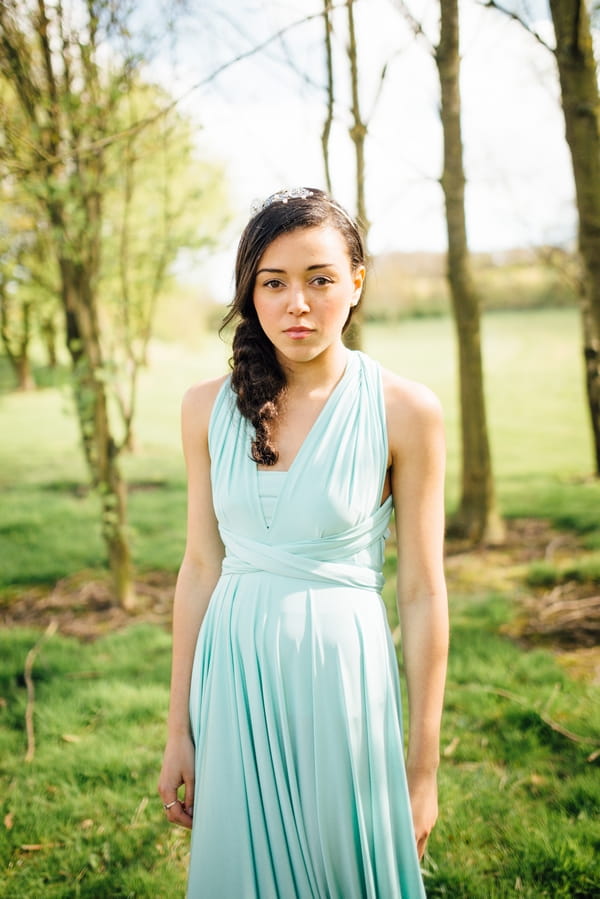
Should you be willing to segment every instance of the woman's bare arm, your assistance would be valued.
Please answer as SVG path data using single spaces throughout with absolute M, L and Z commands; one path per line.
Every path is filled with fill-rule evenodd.
M 391 483 L 396 519 L 398 556 L 397 595 L 401 629 L 404 665 L 408 691 L 409 720 L 407 758 L 407 772 L 417 847 L 421 857 L 437 816 L 437 770 L 439 763 L 439 742 L 448 646 L 448 607 L 443 566 L 445 446 L 441 408 L 435 396 L 424 386 L 386 374 L 385 389 L 391 460 Z
M 213 404 L 223 379 L 191 387 L 184 397 L 182 405 L 182 441 L 187 470 L 188 490 L 187 534 L 185 551 L 178 575 L 174 597 L 172 666 L 168 723 L 168 736 L 158 788 L 163 803 L 168 804 L 177 800 L 177 789 L 184 784 L 183 802 L 177 801 L 167 812 L 170 821 L 191 828 L 194 790 L 194 754 L 189 725 L 189 694 L 192 666 L 197 638 L 210 598 L 220 574 L 224 551 L 219 535 L 213 507 L 210 477 L 210 461 L 208 449 L 208 425 Z

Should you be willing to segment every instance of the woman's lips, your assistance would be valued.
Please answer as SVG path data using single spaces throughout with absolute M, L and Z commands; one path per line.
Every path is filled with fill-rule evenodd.
M 302 327 L 288 328 L 284 333 L 288 336 L 293 339 L 300 339 L 308 336 L 313 333 L 312 329 Z

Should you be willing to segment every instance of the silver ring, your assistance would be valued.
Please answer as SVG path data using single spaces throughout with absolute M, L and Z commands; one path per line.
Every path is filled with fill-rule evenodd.
M 179 800 L 176 799 L 171 802 L 166 804 L 163 803 L 163 807 L 165 810 L 169 810 L 171 808 L 175 805 L 176 805 Z

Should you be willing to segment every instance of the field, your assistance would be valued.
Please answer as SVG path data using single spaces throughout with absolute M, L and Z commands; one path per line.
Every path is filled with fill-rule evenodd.
M 584 402 L 577 315 L 571 310 L 489 313 L 483 324 L 490 429 L 500 503 L 511 524 L 511 545 L 503 550 L 448 555 L 451 594 L 452 640 L 440 777 L 441 819 L 432 837 L 424 867 L 429 897 L 590 897 L 599 895 L 600 719 L 598 657 L 591 646 L 578 651 L 555 640 L 527 644 L 516 638 L 522 599 L 538 597 L 568 579 L 592 594 L 600 589 L 600 483 L 590 476 L 592 463 Z M 167 828 L 155 789 L 164 735 L 170 642 L 167 628 L 139 620 L 117 630 L 108 615 L 93 642 L 28 626 L 0 629 L 0 897 L 174 897 L 183 895 L 188 834 Z M 40 601 L 60 578 L 102 581 L 103 550 L 98 531 L 96 499 L 88 493 L 67 384 L 58 384 L 28 395 L 0 393 L 0 613 L 6 613 L 26 594 Z M 202 335 L 193 346 L 155 344 L 141 386 L 135 453 L 123 460 L 130 486 L 131 525 L 136 563 L 141 576 L 171 582 L 182 552 L 186 495 L 178 426 L 180 396 L 188 383 L 223 370 L 229 351 L 217 339 Z M 448 434 L 448 509 L 456 503 L 458 466 L 455 352 L 451 321 L 440 317 L 368 326 L 365 348 L 390 368 L 429 384 L 443 400 Z M 27 657 L 35 688 L 35 756 L 26 763 Z M 394 557 L 390 551 L 385 599 L 395 628 L 393 602 Z M 7 372 L 0 370 L 0 383 L 8 384 Z

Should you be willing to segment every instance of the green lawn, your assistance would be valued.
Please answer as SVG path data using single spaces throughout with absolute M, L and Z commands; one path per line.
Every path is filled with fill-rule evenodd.
M 34 668 L 36 754 L 26 763 L 24 660 L 40 634 L 25 629 L 0 630 L 0 865 L 0 898 L 33 899 L 40 897 L 174 897 L 183 895 L 188 836 L 166 826 L 155 788 L 165 729 L 170 639 L 161 628 L 138 624 L 87 644 L 56 634 L 41 644 Z M 600 739 L 600 707 L 598 686 L 569 678 L 550 650 L 525 651 L 501 632 L 513 611 L 513 596 L 495 593 L 480 579 L 471 592 L 451 597 L 452 645 L 442 746 L 445 751 L 440 774 L 441 816 L 425 864 L 428 896 L 473 899 L 512 897 L 590 897 L 599 895 L 600 783 L 596 753 Z M 483 325 L 487 393 L 497 484 L 504 513 L 514 517 L 544 517 L 582 537 L 589 549 L 599 548 L 600 484 L 589 477 L 592 464 L 578 346 L 579 324 L 574 311 L 556 311 L 487 314 Z M 103 566 L 95 497 L 89 496 L 67 387 L 50 387 L 27 396 L 0 392 L 0 599 L 5 604 L 26 585 L 51 583 L 71 573 Z M 184 472 L 179 450 L 179 404 L 186 385 L 225 369 L 228 347 L 206 336 L 194 351 L 157 344 L 152 364 L 141 380 L 136 453 L 123 460 L 130 484 L 131 524 L 136 562 L 141 569 L 176 570 L 183 547 L 185 506 Z M 449 447 L 448 504 L 456 502 L 457 455 L 456 363 L 451 322 L 441 318 L 368 326 L 365 348 L 390 368 L 428 383 L 439 395 L 445 408 Z M 541 560 L 529 570 L 529 584 L 552 584 L 565 573 Z M 598 581 L 598 558 L 572 564 Z M 392 583 L 387 584 L 385 596 L 394 623 Z M 392 581 L 394 564 L 390 556 L 387 569 Z
M 0 827 L 0 864 L 3 869 L 0 896 L 12 899 L 47 897 L 183 897 L 188 834 L 167 826 L 155 789 L 164 735 L 169 661 L 169 636 L 157 627 L 137 625 L 86 645 L 55 635 L 42 644 L 34 667 L 36 755 L 31 763 L 24 763 L 26 693 L 23 683 L 24 659 L 39 635 L 29 630 L 0 631 L 0 803 L 4 825 Z M 596 764 L 588 761 L 600 732 L 598 689 L 569 679 L 548 651 L 524 652 L 497 632 L 508 611 L 505 600 L 490 597 L 484 604 L 460 599 L 453 602 L 453 640 L 442 742 L 445 753 L 440 772 L 441 818 L 431 840 L 425 866 L 428 895 L 470 899 L 497 897 L 593 897 L 600 889 L 597 860 L 600 849 L 600 781 Z M 585 742 L 574 742 L 551 728 L 542 717 L 559 724 Z
M 503 511 L 510 516 L 542 516 L 555 520 L 559 525 L 589 531 L 588 540 L 600 547 L 597 525 L 600 502 L 600 482 L 586 480 L 592 469 L 591 445 L 584 401 L 582 367 L 579 355 L 579 322 L 573 310 L 489 314 L 483 322 L 489 419 L 497 484 Z M 103 565 L 96 499 L 85 492 L 86 479 L 69 392 L 67 386 L 39 391 L 30 395 L 0 393 L 0 539 L 0 589 L 28 583 L 51 583 L 68 573 Z M 135 560 L 140 568 L 176 569 L 181 555 L 185 512 L 184 474 L 179 447 L 179 410 L 182 393 L 190 382 L 225 371 L 229 348 L 215 337 L 204 337 L 195 351 L 158 344 L 151 369 L 142 373 L 136 433 L 139 451 L 123 460 L 123 467 L 131 485 L 131 525 Z M 429 384 L 441 398 L 445 410 L 448 439 L 448 506 L 450 511 L 457 499 L 458 455 L 458 419 L 456 403 L 456 358 L 452 325 L 448 318 L 411 320 L 395 325 L 370 325 L 366 333 L 366 349 L 389 368 Z

